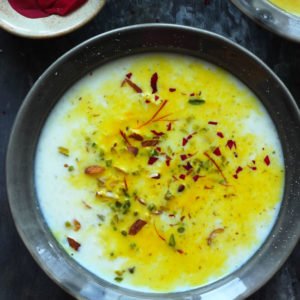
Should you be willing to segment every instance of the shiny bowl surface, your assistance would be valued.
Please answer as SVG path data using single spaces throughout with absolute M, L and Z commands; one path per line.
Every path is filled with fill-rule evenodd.
M 11 209 L 18 232 L 32 255 L 43 270 L 59 285 L 78 299 L 200 299 L 217 299 L 221 295 L 223 300 L 242 299 L 248 296 L 269 280 L 285 261 L 298 241 L 300 234 L 300 183 L 299 179 L 300 161 L 300 125 L 299 110 L 290 93 L 274 73 L 261 61 L 248 51 L 234 43 L 214 33 L 182 26 L 163 24 L 148 24 L 121 28 L 95 37 L 79 45 L 54 62 L 39 78 L 27 96 L 17 116 L 8 145 L 6 167 L 7 190 Z M 283 201 L 276 224 L 265 242 L 252 258 L 235 272 L 211 284 L 190 291 L 164 294 L 136 292 L 104 281 L 82 267 L 69 256 L 56 241 L 43 218 L 35 191 L 34 172 L 35 151 L 41 130 L 51 110 L 67 89 L 86 74 L 109 61 L 134 54 L 151 52 L 162 52 L 177 53 L 197 57 L 224 68 L 245 83 L 259 98 L 269 113 L 278 131 L 283 149 L 286 173 L 284 196 Z

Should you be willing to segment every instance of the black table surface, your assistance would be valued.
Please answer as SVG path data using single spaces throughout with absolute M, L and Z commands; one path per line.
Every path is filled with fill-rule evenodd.
M 0 206 L 0 300 L 41 299 L 74 299 L 49 279 L 32 258 L 17 234 L 9 208 L 5 184 L 5 153 L 11 128 L 19 108 L 27 93 L 35 81 L 49 65 L 65 52 L 85 40 L 96 35 L 112 29 L 129 25 L 144 23 L 172 23 L 181 24 L 216 32 L 247 48 L 264 61 L 282 80 L 290 90 L 299 106 L 300 104 L 300 44 L 286 40 L 261 28 L 254 23 L 227 0 L 122 0 L 108 0 L 104 8 L 93 21 L 79 30 L 63 37 L 41 41 L 26 39 L 14 36 L 0 29 Z M 250 300 L 267 299 L 281 300 L 285 299 L 292 300 L 300 299 L 300 245 L 299 243 L 286 262 L 270 281 L 249 298 Z

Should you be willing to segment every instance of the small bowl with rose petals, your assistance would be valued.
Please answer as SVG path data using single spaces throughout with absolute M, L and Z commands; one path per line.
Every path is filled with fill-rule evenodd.
M 84 25 L 95 17 L 103 7 L 105 0 L 5 0 L 0 2 L 0 27 L 9 32 L 16 35 L 29 38 L 40 39 L 50 38 L 64 35 L 77 29 Z

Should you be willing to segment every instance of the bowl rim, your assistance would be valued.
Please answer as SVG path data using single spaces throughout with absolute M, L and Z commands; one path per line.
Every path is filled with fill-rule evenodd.
M 276 34 L 288 40 L 300 43 L 300 15 L 293 14 L 281 9 L 267 0 L 258 0 L 260 1 L 252 0 L 230 0 L 238 9 L 255 22 L 259 25 L 271 32 Z
M 226 38 L 215 33 L 209 31 L 181 25 L 148 23 L 144 24 L 135 25 L 119 28 L 101 34 L 91 38 L 81 43 L 64 54 L 48 67 L 33 85 L 26 97 L 19 110 L 12 128 L 7 149 L 6 158 L 6 184 L 9 203 L 13 218 L 18 232 L 27 248 L 34 259 L 38 264 L 50 278 L 66 291 L 77 298 L 78 294 L 64 283 L 58 280 L 56 276 L 46 267 L 37 250 L 31 243 L 28 238 L 28 233 L 24 230 L 23 225 L 18 217 L 20 213 L 16 205 L 16 200 L 13 196 L 13 190 L 15 187 L 11 181 L 13 174 L 9 166 L 14 158 L 11 150 L 15 147 L 16 138 L 18 134 L 18 130 L 22 127 L 23 117 L 34 96 L 36 90 L 43 86 L 44 82 L 50 74 L 54 74 L 57 70 L 57 66 L 64 64 L 74 54 L 79 53 L 84 49 L 88 48 L 95 42 L 102 39 L 121 35 L 119 34 L 137 30 L 153 29 L 158 30 L 164 29 L 177 30 L 187 32 L 192 32 L 199 35 L 203 35 L 219 41 L 231 46 L 248 57 L 261 67 L 274 78 L 280 88 L 289 100 L 289 105 L 293 108 L 294 112 L 297 116 L 298 124 L 300 124 L 300 112 L 296 103 L 292 95 L 283 83 L 278 77 L 267 65 L 248 50 Z M 241 295 L 237 295 L 237 300 L 242 294 L 242 298 L 248 296 L 254 292 L 267 282 L 282 265 L 285 261 L 299 240 L 300 234 L 300 226 L 298 226 L 296 235 L 289 243 L 288 249 L 280 260 L 275 262 L 273 267 L 265 273 L 262 280 L 254 286 L 248 287 Z M 125 289 L 111 284 L 107 289 L 116 291 L 127 292 L 126 295 L 132 296 L 132 293 L 137 295 L 141 298 L 131 298 L 134 299 L 158 299 L 163 296 L 166 300 L 170 295 L 174 299 L 182 299 L 173 295 L 182 295 L 188 292 L 164 293 L 144 293 Z M 225 278 L 223 278 L 207 286 L 215 285 Z M 202 288 L 192 289 L 189 294 Z

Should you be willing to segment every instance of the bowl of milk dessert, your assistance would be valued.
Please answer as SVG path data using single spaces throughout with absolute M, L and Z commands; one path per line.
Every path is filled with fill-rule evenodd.
M 300 42 L 300 0 L 232 0 L 232 3 L 236 5 L 240 10 L 257 23 L 267 29 L 285 38 L 298 42 Z
M 243 299 L 263 285 L 282 265 L 299 239 L 299 166 L 299 111 L 289 91 L 270 69 L 248 51 L 220 36 L 209 32 L 175 25 L 150 24 L 122 28 L 97 36 L 78 46 L 60 58 L 39 78 L 22 105 L 13 128 L 7 152 L 7 186 L 11 210 L 20 235 L 32 255 L 44 271 L 63 288 L 77 299 Z

